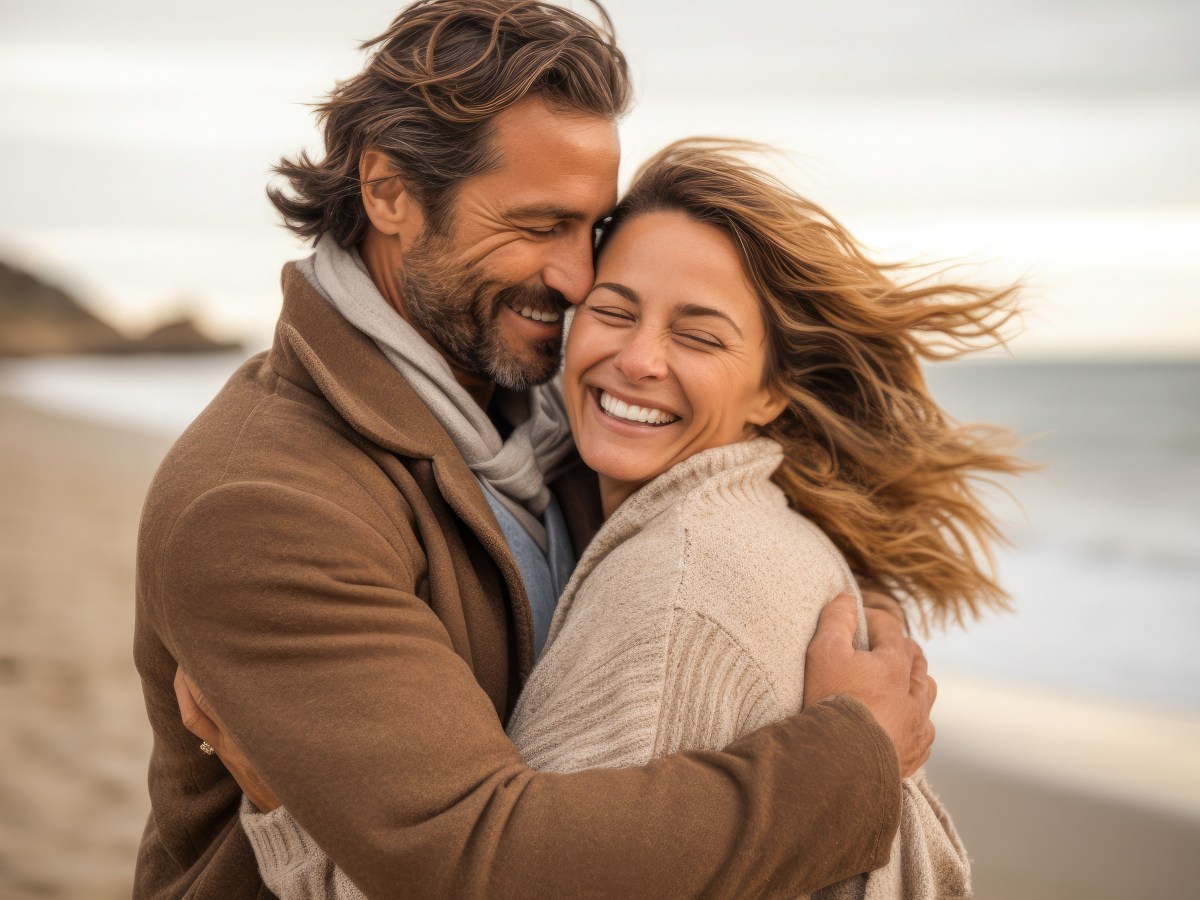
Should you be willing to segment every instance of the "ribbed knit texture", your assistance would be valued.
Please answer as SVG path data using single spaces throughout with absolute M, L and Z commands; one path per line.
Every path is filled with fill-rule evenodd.
M 720 749 L 758 727 L 801 710 L 805 655 L 822 607 L 841 592 L 859 593 L 843 557 L 816 526 L 789 508 L 784 493 L 769 480 L 783 457 L 778 444 L 766 438 L 697 453 L 635 493 L 616 510 L 586 549 L 557 607 L 546 649 L 523 690 L 507 731 L 526 761 L 534 769 L 567 772 L 588 768 L 637 766 L 676 750 Z M 919 774 L 905 782 L 902 824 L 887 867 L 820 891 L 821 898 L 956 898 L 969 896 L 969 866 L 953 826 Z M 294 871 L 297 860 L 276 855 L 276 848 L 294 844 L 253 838 L 266 884 L 277 892 L 279 870 Z M 323 858 L 304 852 L 313 873 L 310 889 L 286 896 L 352 898 L 357 894 L 321 893 L 320 884 L 328 881 Z M 278 810 L 268 818 L 242 813 L 247 833 L 280 826 Z M 866 648 L 866 631 L 861 606 L 856 645 Z

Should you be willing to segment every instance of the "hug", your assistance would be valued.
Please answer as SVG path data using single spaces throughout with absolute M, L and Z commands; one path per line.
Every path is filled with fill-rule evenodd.
M 927 393 L 920 363 L 993 343 L 1012 314 L 1011 292 L 904 278 L 904 269 L 875 264 L 837 221 L 754 163 L 753 146 L 701 138 L 676 142 L 646 162 L 618 203 L 619 119 L 631 101 L 627 67 L 602 8 L 600 25 L 556 5 L 515 0 L 424 0 L 406 8 L 379 39 L 364 71 L 339 85 L 320 109 L 326 156 L 282 161 L 272 199 L 291 229 L 316 244 L 312 257 L 284 266 L 282 309 L 272 349 L 246 362 L 172 449 L 151 486 L 140 529 L 135 654 L 156 739 L 150 766 L 152 811 L 138 856 L 137 897 L 692 897 L 967 897 L 968 855 L 921 769 L 933 739 L 934 682 L 904 620 L 960 619 L 1005 597 L 976 557 L 999 533 L 973 488 L 974 478 L 1021 468 L 992 433 L 954 424 Z

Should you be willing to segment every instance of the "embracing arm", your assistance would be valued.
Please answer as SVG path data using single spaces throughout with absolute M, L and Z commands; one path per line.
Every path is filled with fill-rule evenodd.
M 969 859 L 949 815 L 927 783 L 925 774 L 923 770 L 904 780 L 901 823 L 887 864 L 878 869 L 835 884 L 816 893 L 813 900 L 964 900 L 972 896 Z
M 826 882 L 884 862 L 899 815 L 897 758 L 889 738 L 861 704 L 836 698 L 748 737 L 724 753 L 678 754 L 635 769 L 556 774 L 530 771 L 505 735 L 494 709 L 430 608 L 416 597 L 405 561 L 379 534 L 329 500 L 273 485 L 233 484 L 208 493 L 181 517 L 163 551 L 159 633 L 173 655 L 199 686 L 273 793 L 368 895 L 393 895 L 399 887 L 426 896 L 562 896 L 588 890 L 627 897 L 672 894 L 734 896 L 767 877 L 784 888 Z M 848 827 L 826 854 L 805 854 L 795 837 L 824 828 L 814 796 L 832 791 L 870 818 L 870 828 Z

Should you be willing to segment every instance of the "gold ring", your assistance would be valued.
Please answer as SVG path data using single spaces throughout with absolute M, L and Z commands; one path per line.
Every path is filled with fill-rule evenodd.
M 200 750 L 207 755 L 213 755 L 216 753 L 215 749 L 206 741 L 202 741 L 200 745 Z

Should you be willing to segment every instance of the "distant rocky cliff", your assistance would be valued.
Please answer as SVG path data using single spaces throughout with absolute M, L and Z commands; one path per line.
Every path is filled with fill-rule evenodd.
M 89 311 L 67 292 L 14 265 L 0 261 L 0 356 L 29 356 L 86 353 L 184 353 L 209 352 L 239 349 L 239 344 L 216 341 L 202 333 L 191 318 L 184 318 L 164 324 L 141 338 L 128 337 Z

